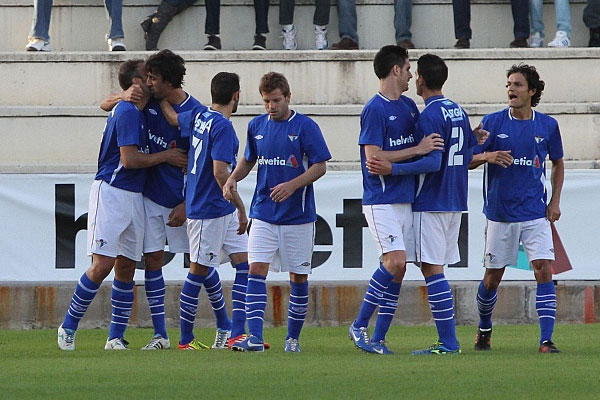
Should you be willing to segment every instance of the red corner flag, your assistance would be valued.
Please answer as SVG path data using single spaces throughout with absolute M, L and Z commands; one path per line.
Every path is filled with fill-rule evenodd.
M 573 269 L 570 261 L 557 231 L 555 227 L 554 223 L 551 223 L 552 236 L 553 240 L 555 256 L 555 260 L 551 264 L 552 274 L 557 274 L 568 271 Z

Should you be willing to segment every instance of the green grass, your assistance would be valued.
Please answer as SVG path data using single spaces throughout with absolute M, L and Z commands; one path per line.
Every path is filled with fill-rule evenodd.
M 435 327 L 392 327 L 388 336 L 390 346 L 397 354 L 393 356 L 368 355 L 356 350 L 348 338 L 346 328 L 304 328 L 301 339 L 302 354 L 283 354 L 284 328 L 266 329 L 265 337 L 273 346 L 265 353 L 251 354 L 222 351 L 180 351 L 176 350 L 144 352 L 138 350 L 152 335 L 151 329 L 128 329 L 127 336 L 132 352 L 108 352 L 102 349 L 107 336 L 105 330 L 82 330 L 78 332 L 76 352 L 62 352 L 56 346 L 56 330 L 0 331 L 0 398 L 44 398 L 81 399 L 85 398 L 128 399 L 188 398 L 201 399 L 261 399 L 265 398 L 290 399 L 415 399 L 600 399 L 600 352 L 598 348 L 600 325 L 557 325 L 554 338 L 562 354 L 538 354 L 537 349 L 538 326 L 534 325 L 495 326 L 491 352 L 475 352 L 472 347 L 475 331 L 473 327 L 458 327 L 458 335 L 463 347 L 463 354 L 452 356 L 409 356 L 410 351 L 428 346 L 434 341 Z M 214 336 L 214 329 L 197 329 L 196 336 L 210 344 Z M 171 341 L 177 342 L 178 330 L 170 330 Z

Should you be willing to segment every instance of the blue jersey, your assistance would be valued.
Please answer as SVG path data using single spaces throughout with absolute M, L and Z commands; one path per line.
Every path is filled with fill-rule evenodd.
M 292 111 L 291 115 L 286 121 L 273 121 L 267 113 L 250 120 L 248 127 L 247 143 L 245 153 L 245 159 L 251 162 L 256 161 L 258 165 L 257 182 L 250 209 L 249 217 L 259 219 L 269 223 L 280 225 L 289 225 L 302 224 L 316 221 L 316 213 L 313 188 L 312 184 L 298 189 L 287 199 L 279 204 L 270 199 L 271 189 L 281 183 L 289 181 L 301 175 L 313 164 L 329 160 L 331 156 L 319 127 L 314 121 L 302 114 Z
M 144 189 L 144 196 L 156 203 L 167 208 L 173 208 L 184 201 L 185 176 L 180 168 L 171 165 L 167 163 L 161 163 L 149 169 L 146 185 Z M 181 138 L 181 133 L 179 129 L 170 125 L 164 116 L 157 101 L 153 100 L 147 106 L 144 111 L 149 129 L 148 133 L 151 153 L 157 153 L 172 148 L 178 148 L 188 151 L 189 147 L 189 138 Z M 185 100 L 180 104 L 172 106 L 178 114 L 190 110 L 194 107 L 201 105 L 197 100 L 188 94 Z
M 230 170 L 235 167 L 239 142 L 234 129 L 232 123 L 219 112 L 203 106 L 196 106 L 193 110 L 179 114 L 178 119 L 182 137 L 190 137 L 190 155 L 188 163 L 188 168 L 186 194 L 186 213 L 188 218 L 195 219 L 209 219 L 221 217 L 235 211 L 235 206 L 223 198 L 223 193 L 214 176 L 213 167 L 213 160 L 221 161 L 230 164 Z
M 125 169 L 121 163 L 120 146 L 136 146 L 139 152 L 148 153 L 147 132 L 146 124 L 143 113 L 133 104 L 122 100 L 113 108 L 108 117 L 103 134 L 98 161 L 98 170 L 95 179 L 104 181 L 115 187 L 133 192 L 142 192 L 146 178 L 146 169 Z
M 435 158 L 439 167 L 437 171 L 419 175 L 417 191 L 413 205 L 413 211 L 422 212 L 426 211 L 451 212 L 466 211 L 468 207 L 467 203 L 468 191 L 468 167 L 472 157 L 472 149 L 476 144 L 476 139 L 471 129 L 468 116 L 460 106 L 452 101 L 442 96 L 432 96 L 425 101 L 426 106 L 422 112 L 417 123 L 417 131 L 420 138 L 437 132 L 444 141 L 444 149 L 434 151 L 425 156 Z
M 500 222 L 516 222 L 527 221 L 545 217 L 547 196 L 545 186 L 545 160 L 548 155 L 551 160 L 557 160 L 563 157 L 562 141 L 557 121 L 551 117 L 533 110 L 531 120 L 519 120 L 512 117 L 509 108 L 484 116 L 482 127 L 491 133 L 485 144 L 475 147 L 475 154 L 487 151 L 510 150 L 514 159 L 512 164 L 507 168 L 492 164 L 486 164 L 484 174 L 484 213 L 488 219 Z
M 363 179 L 363 199 L 362 203 L 366 205 L 379 204 L 412 203 L 414 199 L 415 189 L 415 179 L 413 175 L 392 175 L 382 176 L 370 174 L 366 168 L 365 145 L 375 145 L 386 151 L 393 151 L 400 150 L 414 146 L 421 140 L 415 135 L 415 125 L 419 116 L 419 112 L 414 101 L 403 95 L 397 100 L 390 100 L 378 92 L 365 106 L 361 114 L 361 129 L 359 139 L 361 164 Z

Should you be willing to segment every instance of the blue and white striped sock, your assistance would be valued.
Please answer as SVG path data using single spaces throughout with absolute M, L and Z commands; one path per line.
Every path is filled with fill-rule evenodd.
M 211 267 L 205 280 L 204 285 L 216 319 L 217 327 L 222 330 L 231 330 L 231 321 L 228 316 L 223 295 L 221 281 L 218 273 L 216 269 Z
M 541 344 L 545 341 L 551 341 L 555 322 L 557 302 L 556 299 L 555 288 L 553 282 L 537 284 L 536 297 L 536 309 L 539 319 L 541 335 L 540 344 Z
M 246 296 L 246 313 L 249 332 L 251 334 L 263 341 L 263 332 L 264 314 L 267 301 L 266 278 L 265 276 L 249 274 Z
M 488 291 L 485 287 L 482 280 L 479 286 L 477 296 L 477 302 L 480 319 L 479 328 L 483 330 L 488 330 L 492 328 L 492 315 L 497 299 L 497 290 Z
M 184 345 L 190 343 L 194 337 L 193 332 L 194 324 L 196 316 L 198 304 L 198 299 L 201 288 L 207 276 L 188 273 L 187 277 L 182 288 L 180 296 L 180 344 Z
M 80 321 L 84 315 L 99 289 L 100 285 L 95 283 L 89 279 L 85 273 L 81 277 L 76 288 L 62 324 L 63 328 L 68 329 L 76 330 Z
M 443 273 L 424 278 L 427 284 L 428 299 L 435 323 L 438 331 L 439 339 L 449 350 L 454 350 L 458 348 L 456 333 L 454 313 L 454 308 L 452 292 L 448 282 Z
M 375 343 L 382 341 L 384 341 L 398 306 L 398 300 L 401 287 L 401 283 L 397 283 L 392 281 L 389 284 L 379 304 L 378 314 L 373 334 L 371 341 Z
M 123 338 L 125 330 L 126 330 L 133 305 L 134 297 L 134 282 L 121 282 L 114 278 L 113 282 L 111 295 L 112 313 L 108 339 Z
M 371 279 L 370 278 L 369 286 L 365 295 L 357 318 L 354 324 L 354 328 L 368 327 L 369 321 L 376 308 L 377 308 L 383 296 L 383 294 L 388 287 L 394 276 L 386 270 L 382 264 L 380 264 L 379 268 L 374 272 Z
M 232 289 L 232 330 L 231 337 L 234 338 L 245 333 L 245 325 L 246 319 L 245 302 L 248 280 L 248 271 L 249 267 L 247 262 L 246 262 L 235 265 L 236 273 Z
M 146 296 L 148 301 L 155 334 L 159 334 L 164 338 L 168 338 L 165 323 L 165 312 L 164 303 L 166 290 L 163 276 L 162 269 L 157 270 L 145 270 L 145 288 Z
M 306 317 L 308 305 L 308 281 L 301 283 L 295 283 L 290 281 L 291 288 L 288 311 L 288 332 L 286 340 L 289 338 L 298 339 Z

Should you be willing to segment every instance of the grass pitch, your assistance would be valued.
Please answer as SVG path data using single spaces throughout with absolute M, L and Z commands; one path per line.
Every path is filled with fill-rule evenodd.
M 557 325 L 554 338 L 562 354 L 539 354 L 537 340 L 539 333 L 537 325 L 495 326 L 492 341 L 493 350 L 489 352 L 475 352 L 472 345 L 475 333 L 475 327 L 458 327 L 458 337 L 462 344 L 463 354 L 448 356 L 409 356 L 410 351 L 427 347 L 436 339 L 435 327 L 392 327 L 388 335 L 388 343 L 396 355 L 382 356 L 365 354 L 356 349 L 348 338 L 346 327 L 326 328 L 305 327 L 301 335 L 302 354 L 287 354 L 282 351 L 286 328 L 266 329 L 265 338 L 273 347 L 264 353 L 237 353 L 225 351 L 138 351 L 153 335 L 149 329 L 130 329 L 126 332 L 132 351 L 110 352 L 103 350 L 107 332 L 103 330 L 82 330 L 77 333 L 76 352 L 62 352 L 56 346 L 56 330 L 0 331 L 0 398 L 84 399 L 89 398 L 126 399 L 192 398 L 199 399 L 454 399 L 600 399 L 600 353 L 597 347 L 600 325 Z M 196 336 L 210 345 L 214 337 L 214 329 L 196 329 Z M 176 346 L 178 330 L 169 330 L 171 340 Z

